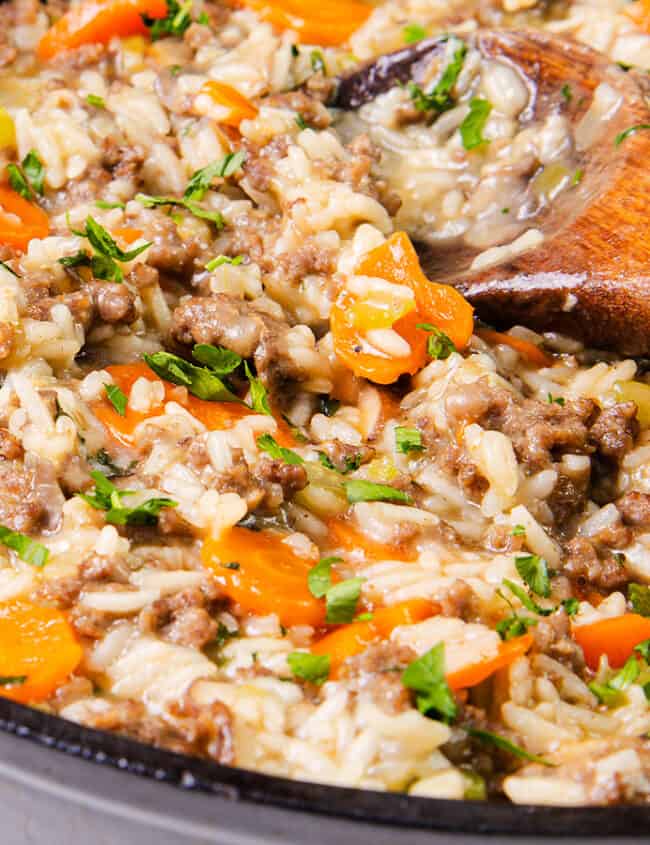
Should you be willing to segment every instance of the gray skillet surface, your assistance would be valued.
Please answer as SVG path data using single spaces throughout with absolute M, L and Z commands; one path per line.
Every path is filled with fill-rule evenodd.
M 650 807 L 587 808 L 583 809 L 514 806 L 505 804 L 419 799 L 401 795 L 323 786 L 267 776 L 163 751 L 111 734 L 91 730 L 0 698 L 0 845 L 70 845 L 116 843 L 131 845 L 153 842 L 159 845 L 284 843 L 314 845 L 448 845 L 461 839 L 453 833 L 463 833 L 463 845 L 497 840 L 483 834 L 512 834 L 507 840 L 515 845 L 540 841 L 547 834 L 577 842 L 593 841 L 596 836 L 610 836 L 607 842 L 629 842 L 649 830 Z

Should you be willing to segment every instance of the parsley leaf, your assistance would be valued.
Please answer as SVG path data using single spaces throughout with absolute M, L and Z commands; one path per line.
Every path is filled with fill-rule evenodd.
M 405 44 L 413 44 L 427 37 L 427 32 L 425 28 L 418 24 L 408 24 L 403 29 L 403 36 Z
M 91 93 L 86 96 L 86 102 L 90 105 L 94 107 L 102 109 L 105 108 L 105 101 L 101 96 L 97 95 Z
M 529 628 L 537 624 L 537 620 L 529 617 L 524 617 L 515 613 L 501 620 L 495 627 L 495 628 L 502 640 L 506 641 L 526 634 Z
M 526 536 L 526 529 L 524 525 L 518 524 L 513 527 L 511 532 L 511 536 Z
M 638 124 L 628 128 L 617 135 L 614 142 L 614 146 L 617 147 L 621 145 L 625 140 L 635 134 L 641 130 L 650 130 L 650 124 Z
M 219 255 L 204 265 L 207 270 L 211 272 L 223 265 L 240 266 L 245 258 L 241 254 L 233 258 L 223 255 Z
M 426 653 L 412 662 L 404 671 L 401 679 L 404 686 L 416 692 L 416 704 L 420 712 L 430 717 L 434 714 L 446 722 L 451 722 L 456 717 L 457 709 L 453 695 L 446 681 L 445 674 L 444 643 L 439 643 Z
M 451 60 L 447 65 L 434 88 L 429 93 L 425 92 L 414 82 L 409 83 L 408 90 L 416 110 L 443 112 L 448 110 L 454 106 L 454 101 L 451 94 L 461 72 L 467 52 L 467 45 L 459 39 L 454 39 L 457 45 Z
M 418 429 L 399 426 L 395 428 L 395 434 L 396 450 L 404 454 L 408 454 L 411 452 L 421 452 L 424 448 L 421 434 Z
M 359 502 L 372 501 L 387 501 L 408 504 L 412 504 L 412 497 L 405 492 L 389 486 L 361 479 L 354 479 L 344 482 L 345 491 L 347 496 L 348 502 L 352 504 Z
M 460 125 L 459 129 L 464 148 L 467 150 L 472 150 L 490 141 L 483 137 L 483 131 L 492 110 L 492 104 L 487 100 L 480 98 L 473 98 L 469 104 L 470 108 L 469 112 Z
M 530 596 L 525 590 L 510 580 L 504 578 L 502 583 L 515 595 L 526 609 L 541 616 L 550 616 L 553 610 L 540 607 Z M 505 598 L 501 592 L 497 591 L 498 594 Z
M 28 675 L 16 675 L 14 676 L 0 676 L 0 686 L 5 687 L 10 687 L 19 686 L 23 684 L 27 681 Z
M 95 252 L 92 257 L 82 251 L 74 255 L 59 259 L 59 263 L 66 267 L 85 266 L 90 266 L 95 278 L 118 282 L 122 282 L 124 277 L 122 270 L 116 262 L 117 259 L 122 262 L 131 261 L 145 250 L 151 246 L 150 242 L 126 251 L 122 250 L 105 228 L 100 225 L 92 216 L 87 216 L 84 230 L 71 230 L 76 234 L 87 239 Z
M 105 384 L 105 390 L 108 398 L 114 408 L 120 416 L 125 416 L 126 406 L 128 401 L 126 396 L 118 386 L 111 384 Z
M 435 326 L 429 323 L 417 323 L 416 328 L 429 332 L 429 336 L 427 340 L 427 354 L 432 358 L 438 360 L 446 360 L 456 349 L 454 343 L 446 334 Z
M 320 50 L 312 50 L 310 54 L 310 63 L 312 68 L 316 73 L 320 71 L 325 75 L 327 74 L 327 71 L 323 54 Z
M 134 495 L 134 491 L 121 491 L 105 476 L 100 471 L 96 470 L 90 474 L 95 482 L 94 491 L 89 494 L 76 494 L 95 509 L 106 511 L 105 518 L 108 523 L 118 525 L 156 525 L 161 509 L 178 506 L 176 502 L 167 498 L 151 498 L 134 507 L 126 507 L 122 501 L 124 497 Z
M 165 205 L 183 207 L 193 215 L 198 218 L 207 220 L 215 225 L 217 229 L 223 228 L 225 224 L 223 217 L 219 211 L 211 211 L 202 207 L 196 201 L 166 196 L 152 196 L 141 193 L 135 194 L 135 199 L 143 205 L 148 208 Z
M 588 686 L 592 693 L 596 696 L 600 703 L 604 704 L 609 708 L 614 708 L 623 702 L 623 695 L 619 690 L 613 689 L 607 684 L 603 684 L 595 681 L 589 683 Z
M 16 278 L 21 278 L 21 276 L 12 269 L 6 262 L 2 261 L 0 261 L 0 267 L 1 267 L 9 273 Z
M 343 560 L 338 557 L 327 557 L 321 559 L 315 566 L 311 568 L 308 574 L 308 588 L 312 595 L 317 598 L 323 598 L 331 587 L 331 568 L 334 563 L 338 563 Z
M 578 599 L 572 597 L 567 599 L 562 600 L 561 605 L 565 610 L 568 616 L 572 617 L 578 613 L 579 607 L 579 603 Z
M 506 751 L 522 759 L 549 767 L 554 767 L 554 764 L 537 755 L 532 754 L 504 737 L 490 731 L 469 727 L 465 727 L 466 730 L 469 735 L 485 743 Z
M 238 354 L 224 347 L 217 347 L 210 344 L 198 344 L 193 347 L 192 355 L 196 360 L 208 367 L 219 375 L 227 375 L 232 372 L 241 364 L 242 360 Z
M 556 404 L 562 407 L 565 405 L 565 399 L 562 397 L 555 397 L 549 392 L 547 395 L 547 400 L 549 404 Z
M 572 101 L 573 97 L 572 90 L 568 82 L 562 86 L 561 91 L 562 96 L 568 104 Z
M 331 660 L 329 655 L 318 655 L 305 652 L 292 652 L 287 657 L 287 662 L 294 676 L 300 679 L 319 685 L 323 684 L 329 676 Z
M 246 153 L 241 150 L 235 153 L 229 153 L 222 159 L 214 162 L 196 171 L 189 180 L 182 199 L 189 200 L 202 200 L 209 189 L 214 178 L 226 178 L 232 175 L 241 168 L 246 159 Z
M 266 389 L 259 378 L 253 375 L 247 362 L 245 362 L 245 374 L 249 381 L 251 401 L 250 407 L 256 412 L 261 414 L 272 415 L 269 403 Z
M 634 650 L 644 659 L 646 663 L 650 663 L 650 640 L 643 640 L 643 642 L 638 644 L 634 646 Z
M 118 208 L 121 209 L 125 209 L 125 203 L 121 202 L 113 202 L 101 200 L 97 200 L 94 204 L 97 208 L 104 209 L 114 209 Z
M 291 465 L 298 466 L 304 464 L 304 459 L 291 449 L 280 446 L 270 434 L 266 433 L 257 438 L 257 445 L 260 450 L 269 454 L 272 458 L 284 461 L 284 463 Z
M 241 401 L 223 382 L 212 369 L 195 365 L 178 356 L 162 351 L 151 354 L 145 354 L 143 358 L 146 364 L 161 378 L 176 385 L 185 386 L 192 395 L 208 401 L 228 401 L 237 402 Z
M 295 120 L 296 124 L 300 130 L 304 130 L 308 128 L 308 125 L 301 113 L 296 113 Z
M 180 4 L 175 0 L 166 0 L 167 8 L 167 15 L 163 18 L 153 18 L 146 14 L 142 14 L 141 17 L 144 23 L 150 30 L 150 36 L 153 41 L 160 39 L 165 35 L 169 35 L 182 36 L 189 27 L 191 23 L 191 18 L 192 0 L 188 0 L 184 3 Z
M 519 575 L 534 594 L 547 598 L 550 596 L 550 579 L 548 573 L 548 567 L 545 559 L 533 554 L 521 555 L 515 557 L 515 566 Z
M 628 586 L 628 598 L 635 612 L 645 617 L 650 617 L 650 587 L 648 586 L 636 583 L 630 583 Z
M 42 568 L 46 563 L 49 556 L 49 551 L 46 547 L 27 536 L 27 535 L 16 532 L 4 526 L 0 525 L 0 542 L 8 548 L 14 551 L 20 559 L 38 568 Z
M 326 602 L 326 621 L 331 624 L 342 624 L 351 622 L 356 614 L 357 603 L 361 593 L 361 586 L 365 579 L 358 577 L 354 577 L 338 583 L 328 589 L 325 596 Z
M 7 165 L 7 171 L 11 188 L 26 199 L 31 202 L 36 194 L 43 195 L 45 169 L 36 151 L 31 149 L 19 165 L 12 163 Z

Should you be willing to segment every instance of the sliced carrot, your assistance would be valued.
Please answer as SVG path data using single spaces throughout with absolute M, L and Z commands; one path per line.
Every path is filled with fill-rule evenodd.
M 370 251 L 361 261 L 356 268 L 356 272 L 361 275 L 378 277 L 390 282 L 410 287 L 415 295 L 417 309 L 421 322 L 431 323 L 445 333 L 452 341 L 457 349 L 463 349 L 468 343 L 473 333 L 473 308 L 455 288 L 429 281 L 422 271 L 417 254 L 409 237 L 405 232 L 396 232 L 380 246 Z
M 134 228 L 120 228 L 112 230 L 113 237 L 124 242 L 128 245 L 132 244 L 137 240 L 142 237 L 144 231 Z
M 163 0 L 83 0 L 80 3 L 70 6 L 69 10 L 53 24 L 41 39 L 37 48 L 38 58 L 42 61 L 48 61 L 61 52 L 92 43 L 107 43 L 114 37 L 123 37 L 146 34 L 148 30 L 143 21 L 142 14 L 156 19 L 165 18 L 168 13 L 167 3 Z
M 633 2 L 623 9 L 623 13 L 627 15 L 632 20 L 642 29 L 646 32 L 650 33 L 650 0 L 637 0 L 637 2 Z
M 253 119 L 258 115 L 258 110 L 255 105 L 232 86 L 212 80 L 204 83 L 197 95 L 206 95 L 217 105 L 227 109 L 227 113 L 216 122 L 238 128 L 242 120 Z
M 497 655 L 492 658 L 469 665 L 447 675 L 447 681 L 452 690 L 457 690 L 475 686 L 485 680 L 497 671 L 508 666 L 518 658 L 526 653 L 532 645 L 533 639 L 532 634 L 526 634 L 520 637 L 501 643 Z
M 161 379 L 142 361 L 132 364 L 110 366 L 106 368 L 111 375 L 115 384 L 128 397 L 135 381 L 140 378 L 162 383 L 165 391 L 163 402 L 144 413 L 134 411 L 128 404 L 123 417 L 118 413 L 107 397 L 93 403 L 92 410 L 114 440 L 130 448 L 134 445 L 135 431 L 138 425 L 148 418 L 162 414 L 164 403 L 171 401 L 178 403 L 210 430 L 222 430 L 231 428 L 240 420 L 254 412 L 245 405 L 234 402 L 208 401 L 202 400 L 189 394 L 185 388 L 176 386 Z M 275 419 L 278 427 L 275 439 L 281 445 L 289 447 L 295 445 L 295 440 L 287 423 L 280 417 Z
M 602 620 L 589 625 L 574 626 L 572 632 L 574 640 L 583 650 L 587 665 L 592 669 L 597 669 L 601 655 L 606 655 L 610 666 L 617 668 L 623 665 L 633 652 L 635 646 L 646 639 L 650 639 L 650 619 L 636 614 L 626 614 L 622 616 Z
M 503 333 L 488 329 L 477 329 L 476 334 L 488 343 L 497 344 L 503 344 L 509 346 L 515 350 L 525 359 L 531 363 L 541 367 L 549 367 L 553 366 L 554 361 L 552 357 L 547 354 L 532 342 Z
M 364 559 L 369 562 L 383 560 L 400 560 L 404 561 L 413 560 L 417 557 L 417 551 L 407 544 L 388 545 L 371 540 L 348 520 L 342 519 L 333 519 L 328 522 L 328 546 L 333 551 L 341 549 L 347 552 L 362 552 Z
M 240 0 L 240 4 L 256 11 L 261 18 L 279 29 L 290 29 L 297 33 L 299 42 L 329 46 L 337 46 L 346 42 L 356 30 L 362 26 L 372 12 L 373 6 L 356 0 L 321 0 L 317 3 L 310 3 L 303 0 Z
M 75 669 L 81 660 L 83 653 L 65 616 L 58 610 L 21 601 L 0 605 L 0 675 L 5 681 L 0 687 L 0 696 L 24 703 L 43 701 L 63 683 Z M 5 683 L 10 679 L 16 679 L 14 683 Z
M 364 651 L 368 646 L 377 641 L 387 639 L 396 627 L 417 623 L 440 612 L 440 607 L 437 603 L 422 599 L 414 599 L 396 605 L 375 610 L 370 620 L 357 622 L 342 626 L 319 640 L 311 648 L 312 653 L 320 655 L 330 655 L 330 677 L 336 679 L 344 662 L 349 658 Z
M 320 626 L 325 621 L 325 603 L 311 595 L 308 586 L 308 573 L 317 561 L 297 556 L 283 540 L 283 535 L 277 532 L 267 531 L 258 532 L 236 526 L 219 539 L 209 539 L 205 541 L 202 553 L 204 565 L 212 571 L 216 580 L 229 598 L 236 602 L 247 612 L 263 615 L 276 613 L 284 626 L 300 625 Z
M 356 323 L 358 298 L 344 290 L 333 305 L 330 316 L 330 323 L 336 355 L 357 376 L 362 377 L 379 384 L 392 384 L 402 375 L 416 373 L 425 365 L 426 356 L 427 333 L 416 326 L 423 320 L 416 312 L 412 311 L 399 319 L 392 325 L 393 330 L 410 345 L 410 354 L 400 357 L 393 357 L 372 349 L 365 338 L 365 334 Z
M 39 239 L 47 236 L 49 232 L 49 220 L 47 214 L 38 206 L 22 197 L 17 193 L 6 187 L 0 185 L 0 243 L 9 245 L 21 250 L 25 250 L 31 240 L 35 238 Z

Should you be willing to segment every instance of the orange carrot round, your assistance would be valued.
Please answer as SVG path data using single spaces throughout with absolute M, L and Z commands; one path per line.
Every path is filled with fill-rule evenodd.
M 475 686 L 485 680 L 497 671 L 508 666 L 519 657 L 525 654 L 532 645 L 533 639 L 532 634 L 526 634 L 520 637 L 501 643 L 497 655 L 492 658 L 469 665 L 447 675 L 447 682 L 452 690 L 457 690 Z
M 572 634 L 575 641 L 583 650 L 587 665 L 592 669 L 597 670 L 600 658 L 603 654 L 607 656 L 610 666 L 617 668 L 623 665 L 633 652 L 635 646 L 645 640 L 650 638 L 650 619 L 636 614 L 626 614 L 622 616 L 606 619 L 587 625 L 574 626 Z
M 328 522 L 328 547 L 333 551 L 339 549 L 349 552 L 361 551 L 366 561 L 391 560 L 414 560 L 417 556 L 417 551 L 407 544 L 401 542 L 396 545 L 389 545 L 371 540 L 348 520 L 340 519 L 333 519 Z
M 488 329 L 477 329 L 476 334 L 488 343 L 497 344 L 503 344 L 509 346 L 514 349 L 525 359 L 531 363 L 541 367 L 552 367 L 554 362 L 553 358 L 542 350 L 532 342 L 503 333 Z
M 406 285 L 413 290 L 420 322 L 431 323 L 446 334 L 458 349 L 463 349 L 468 343 L 473 333 L 473 308 L 455 288 L 429 281 L 422 271 L 417 254 L 408 235 L 401 231 L 395 233 L 382 244 L 369 252 L 356 267 L 356 272 L 361 275 L 378 277 L 395 284 Z
M 346 42 L 356 30 L 362 26 L 372 12 L 372 6 L 357 0 L 321 0 L 316 4 L 298 0 L 240 0 L 241 4 L 256 11 L 260 17 L 280 29 L 290 29 L 296 32 L 300 43 L 317 44 L 327 46 L 338 46 Z
M 336 354 L 354 374 L 379 384 L 391 384 L 404 374 L 415 374 L 425 365 L 426 356 L 427 333 L 416 326 L 423 321 L 414 310 L 395 322 L 392 327 L 410 346 L 410 354 L 402 357 L 394 357 L 369 350 L 362 331 L 355 323 L 357 298 L 344 290 L 333 305 L 330 316 L 330 323 Z
M 310 593 L 307 580 L 309 571 L 317 561 L 297 556 L 283 540 L 283 535 L 272 531 L 257 532 L 246 528 L 236 526 L 219 539 L 207 539 L 204 543 L 202 554 L 204 565 L 212 571 L 216 580 L 229 598 L 236 602 L 247 612 L 263 615 L 276 613 L 282 624 L 288 627 L 294 625 L 322 625 L 325 619 L 325 602 L 316 598 Z
M 396 627 L 412 624 L 422 621 L 440 612 L 440 607 L 437 603 L 422 599 L 414 599 L 396 605 L 375 610 L 370 620 L 355 622 L 340 627 L 322 638 L 312 646 L 311 650 L 313 654 L 330 656 L 330 677 L 336 679 L 344 662 L 349 658 L 364 651 L 368 646 L 377 641 L 387 639 Z
M 0 695 L 22 703 L 42 701 L 54 692 L 78 666 L 83 653 L 65 616 L 58 610 L 21 601 L 0 605 L 0 674 L 5 682 L 0 687 Z
M 8 187 L 0 186 L 0 242 L 24 251 L 33 238 L 41 239 L 47 236 L 49 232 L 49 222 L 47 214 L 37 205 L 25 199 Z M 20 219 L 14 220 L 12 216 Z
M 217 122 L 238 128 L 242 120 L 253 119 L 258 115 L 258 110 L 255 105 L 232 86 L 212 80 L 204 83 L 199 91 L 199 95 L 207 95 L 216 105 L 221 106 L 228 110 L 227 114 Z
M 70 6 L 69 10 L 51 26 L 42 38 L 37 47 L 38 58 L 42 61 L 48 61 L 61 52 L 92 43 L 107 43 L 114 37 L 124 37 L 147 34 L 147 28 L 143 22 L 142 14 L 157 19 L 165 18 L 168 13 L 167 3 L 163 0 L 83 0 L 80 3 Z

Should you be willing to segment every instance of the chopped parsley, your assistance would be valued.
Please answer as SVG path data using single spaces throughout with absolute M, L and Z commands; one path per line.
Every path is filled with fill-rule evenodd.
M 650 130 L 650 124 L 643 123 L 632 126 L 618 134 L 614 141 L 614 146 L 616 147 L 620 146 L 623 142 L 633 135 L 642 130 Z
M 163 18 L 153 18 L 146 14 L 142 14 L 141 17 L 145 25 L 150 31 L 150 36 L 153 41 L 157 40 L 167 35 L 182 36 L 190 26 L 191 20 L 192 0 L 188 0 L 180 5 L 176 0 L 166 0 L 167 8 L 167 15 Z
M 110 210 L 111 209 L 125 209 L 125 203 L 121 202 L 113 202 L 101 200 L 97 200 L 94 204 L 97 208 L 102 209 Z
M 407 88 L 416 109 L 423 112 L 430 111 L 441 113 L 450 109 L 454 106 L 454 100 L 451 93 L 461 73 L 467 51 L 467 45 L 459 39 L 453 39 L 456 46 L 451 60 L 445 68 L 435 86 L 430 92 L 426 92 L 414 82 L 410 82 Z
M 123 504 L 123 498 L 134 495 L 136 491 L 120 490 L 100 471 L 96 470 L 90 474 L 95 483 L 95 487 L 93 492 L 89 494 L 76 494 L 95 509 L 106 511 L 105 518 L 107 522 L 116 525 L 156 525 L 161 510 L 177 506 L 176 502 L 167 498 L 151 498 L 134 507 L 128 507 Z
M 5 687 L 11 687 L 20 686 L 24 684 L 27 680 L 28 676 L 26 675 L 16 675 L 12 676 L 0 676 L 0 686 Z
M 355 479 L 344 482 L 344 486 L 348 501 L 351 504 L 368 501 L 381 501 L 396 502 L 406 504 L 411 504 L 412 500 L 411 496 L 405 492 L 384 484 L 380 484 L 362 479 Z
M 19 558 L 29 564 L 38 568 L 42 568 L 46 563 L 49 556 L 49 551 L 46 547 L 30 538 L 26 535 L 12 530 L 4 526 L 0 525 L 0 543 L 15 552 Z
M 245 374 L 248 379 L 250 388 L 250 407 L 259 414 L 272 415 L 269 403 L 267 391 L 260 379 L 251 372 L 248 363 L 245 363 Z
M 210 25 L 210 20 L 206 12 L 201 12 L 196 20 L 197 23 L 201 25 L 208 26 Z
M 343 561 L 338 557 L 327 557 L 321 559 L 315 566 L 311 568 L 308 574 L 308 588 L 312 595 L 317 598 L 323 598 L 332 585 L 331 578 L 331 569 L 333 564 Z
M 577 186 L 581 182 L 584 177 L 584 171 L 581 169 L 576 169 L 573 176 L 571 180 L 571 186 Z
M 331 662 L 329 655 L 321 655 L 311 654 L 307 652 L 292 652 L 287 657 L 287 662 L 294 676 L 299 679 L 319 685 L 323 684 L 327 679 L 329 675 Z
M 638 657 L 634 654 L 629 658 L 621 669 L 605 683 L 593 682 L 589 684 L 589 687 L 603 705 L 604 703 L 608 708 L 615 707 L 622 703 L 623 698 L 622 694 L 638 679 L 641 672 L 641 668 Z M 643 648 L 638 652 L 645 661 L 643 646 L 646 644 L 641 644 Z
M 98 95 L 90 93 L 86 97 L 86 102 L 91 106 L 102 109 L 105 108 L 105 102 L 104 98 Z
M 550 595 L 550 580 L 548 572 L 548 566 L 546 560 L 538 555 L 529 554 L 527 555 L 520 555 L 515 557 L 515 566 L 518 573 L 522 579 L 533 593 L 547 599 Z
M 356 453 L 353 455 L 345 455 L 343 458 L 343 466 L 336 466 L 326 453 L 319 451 L 318 456 L 319 463 L 325 468 L 336 472 L 345 475 L 358 469 L 362 461 L 362 453 Z
M 241 364 L 242 360 L 238 354 L 230 350 L 223 347 L 219 347 L 209 344 L 198 344 L 193 347 L 192 355 L 196 360 L 208 367 L 219 375 L 227 375 L 231 373 Z
M 444 360 L 457 350 L 452 340 L 441 330 L 429 323 L 418 323 L 415 327 L 430 333 L 427 342 L 427 353 L 432 359 L 439 360 Z
M 138 193 L 135 197 L 136 200 L 146 207 L 150 208 L 158 206 L 163 206 L 180 207 L 184 208 L 194 216 L 200 219 L 206 220 L 214 224 L 217 229 L 222 229 L 225 224 L 223 217 L 219 211 L 211 211 L 200 206 L 196 201 L 192 200 L 166 196 L 154 196 Z
M 296 113 L 295 121 L 300 130 L 304 130 L 308 128 L 308 125 L 301 113 Z
M 549 404 L 556 404 L 562 407 L 566 406 L 565 405 L 565 399 L 562 397 L 555 397 L 549 392 L 547 395 L 547 400 Z
M 628 586 L 628 599 L 634 611 L 644 617 L 650 617 L 650 587 L 636 583 L 630 583 Z
M 330 587 L 325 594 L 326 606 L 326 622 L 330 624 L 344 624 L 352 622 L 356 615 L 357 605 L 361 592 L 361 586 L 365 579 L 360 577 L 354 577 L 338 583 Z
M 9 273 L 16 278 L 21 278 L 21 276 L 12 269 L 6 262 L 2 261 L 0 261 L 0 267 Z
M 405 44 L 412 44 L 422 40 L 427 37 L 427 30 L 422 26 L 418 24 L 408 24 L 403 29 L 403 36 Z
M 195 365 L 176 355 L 162 351 L 151 354 L 145 354 L 143 358 L 145 362 L 160 378 L 177 385 L 186 387 L 191 394 L 201 399 L 209 401 L 227 401 L 240 402 L 239 398 L 227 387 L 216 372 L 208 367 Z
M 125 416 L 126 408 L 128 400 L 126 396 L 118 386 L 111 384 L 105 384 L 105 391 L 108 399 L 116 411 L 121 416 Z
M 183 195 L 183 200 L 198 201 L 203 199 L 215 178 L 227 178 L 241 169 L 246 159 L 246 154 L 243 150 L 233 153 L 229 153 L 225 157 L 210 164 L 198 170 L 193 174 L 188 183 Z
M 579 603 L 578 599 L 572 597 L 567 599 L 562 600 L 561 605 L 570 617 L 574 616 L 578 613 L 579 609 Z
M 514 613 L 503 619 L 497 624 L 495 628 L 502 640 L 506 641 L 526 634 L 529 628 L 537 624 L 537 620 L 529 617 L 524 617 Z
M 412 452 L 421 452 L 424 448 L 420 431 L 418 429 L 399 426 L 395 428 L 395 439 L 396 449 L 403 454 L 408 454 Z
M 32 148 L 19 165 L 14 163 L 8 164 L 6 168 L 11 188 L 28 201 L 32 201 L 38 195 L 43 195 L 44 187 L 45 169 L 36 151 Z
M 459 129 L 463 145 L 466 150 L 472 150 L 484 144 L 489 142 L 482 134 L 492 109 L 492 104 L 485 99 L 479 98 L 474 98 L 469 103 L 470 111 L 460 125 Z
M 93 254 L 89 255 L 87 251 L 82 250 L 75 255 L 59 259 L 59 263 L 65 267 L 90 266 L 94 278 L 117 282 L 122 282 L 124 278 L 123 272 L 117 261 L 124 262 L 131 261 L 152 245 L 150 241 L 146 243 L 127 251 L 122 250 L 106 229 L 99 224 L 92 216 L 87 216 L 84 230 L 72 229 L 73 233 L 88 240 L 93 250 Z
M 561 92 L 562 96 L 567 103 L 571 102 L 573 98 L 573 93 L 571 88 L 569 84 L 565 83 L 561 88 Z
M 526 527 L 520 524 L 516 524 L 511 531 L 511 536 L 526 536 Z
M 448 686 L 445 675 L 444 643 L 439 643 L 426 653 L 412 662 L 404 671 L 401 679 L 404 686 L 416 692 L 416 704 L 420 712 L 432 718 L 438 718 L 450 723 L 457 716 L 457 709 L 453 694 Z
M 639 654 L 643 659 L 646 663 L 650 663 L 650 639 L 647 639 L 638 644 L 634 647 L 633 651 Z
M 537 755 L 532 754 L 506 738 L 490 731 L 469 727 L 464 728 L 469 735 L 477 739 L 482 742 L 506 751 L 522 759 L 549 767 L 556 765 Z
M 267 453 L 273 458 L 282 461 L 287 464 L 297 466 L 304 464 L 304 459 L 293 450 L 280 446 L 270 434 L 266 433 L 257 438 L 257 443 L 259 450 Z
M 223 255 L 219 255 L 205 264 L 205 269 L 211 272 L 223 265 L 238 266 L 242 264 L 244 257 L 240 255 L 234 257 L 230 257 Z
M 502 583 L 516 596 L 524 607 L 531 612 L 543 616 L 549 616 L 554 611 L 542 607 L 537 604 L 525 590 L 512 581 L 504 578 Z M 506 598 L 500 590 L 496 590 L 498 594 L 507 601 Z
M 316 73 L 320 72 L 324 75 L 326 75 L 327 71 L 323 54 L 320 50 L 312 50 L 310 54 L 310 63 L 313 70 Z

